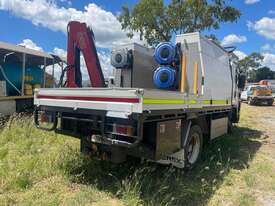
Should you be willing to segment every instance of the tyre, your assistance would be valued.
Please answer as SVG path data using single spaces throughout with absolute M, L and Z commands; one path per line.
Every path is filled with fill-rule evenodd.
M 233 124 L 231 120 L 230 119 L 229 117 L 228 119 L 228 128 L 227 132 L 228 134 L 232 134 L 233 126 Z
M 248 98 L 248 103 L 249 105 L 253 105 L 254 103 L 252 99 L 250 98 Z
M 273 106 L 274 100 L 273 99 L 269 101 L 268 102 L 268 106 Z
M 194 167 L 199 160 L 201 156 L 203 143 L 203 136 L 201 128 L 197 125 L 195 125 L 191 127 L 186 143 L 184 150 L 185 152 L 185 164 L 187 169 L 190 169 Z
M 233 108 L 232 118 L 231 119 L 231 123 L 238 123 L 240 119 L 240 109 L 241 105 L 239 105 L 238 108 Z
M 84 136 L 80 138 L 80 152 L 85 155 L 90 155 L 92 150 L 91 145 L 91 141 L 89 141 L 88 137 Z

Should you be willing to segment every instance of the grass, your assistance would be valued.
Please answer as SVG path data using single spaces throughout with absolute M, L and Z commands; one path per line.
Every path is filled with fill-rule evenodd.
M 126 163 L 117 165 L 93 159 L 83 156 L 79 153 L 79 140 L 52 133 L 45 132 L 35 129 L 31 118 L 24 116 L 12 116 L 0 133 L 0 205 L 105 205 L 189 205 L 247 205 L 251 206 L 274 200 L 275 192 L 275 167 L 274 160 L 263 148 L 262 130 L 250 113 L 251 107 L 243 106 L 241 122 L 233 131 L 232 135 L 227 135 L 218 139 L 205 148 L 201 162 L 194 170 L 187 172 L 170 167 L 162 166 L 146 162 L 141 163 L 134 159 L 130 159 Z

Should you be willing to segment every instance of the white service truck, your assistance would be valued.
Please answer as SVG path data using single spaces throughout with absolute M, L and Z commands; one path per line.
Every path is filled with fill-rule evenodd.
M 192 167 L 199 159 L 202 153 L 203 143 L 207 142 L 227 133 L 231 129 L 232 123 L 239 122 L 240 102 L 240 92 L 244 82 L 239 76 L 234 60 L 234 55 L 216 43 L 204 37 L 198 33 L 192 33 L 176 36 L 176 42 L 181 55 L 178 69 L 175 73 L 175 86 L 167 89 L 159 88 L 169 81 L 171 76 L 169 72 L 159 76 L 159 87 L 153 88 L 151 84 L 143 83 L 149 87 L 145 88 L 138 82 L 148 78 L 149 74 L 157 71 L 148 69 L 146 71 L 138 65 L 148 63 L 137 56 L 147 52 L 147 57 L 153 59 L 154 57 L 150 50 L 137 45 L 126 47 L 114 54 L 114 61 L 123 62 L 132 66 L 125 69 L 117 69 L 119 81 L 112 86 L 101 88 L 69 88 L 35 89 L 34 104 L 36 105 L 35 120 L 37 127 L 63 134 L 79 138 L 82 152 L 89 153 L 104 159 L 109 159 L 114 162 L 123 162 L 127 156 L 133 156 L 150 160 L 165 164 L 172 164 L 179 168 L 186 167 Z M 168 58 L 171 51 L 168 47 L 164 47 L 160 54 L 160 58 Z M 139 74 L 139 70 L 146 73 L 136 81 L 134 76 Z M 132 78 L 129 85 L 122 87 L 126 78 Z M 156 77 L 152 74 L 148 81 L 152 81 Z M 130 71 L 136 72 L 125 77 Z M 135 58 L 132 62 L 126 59 Z

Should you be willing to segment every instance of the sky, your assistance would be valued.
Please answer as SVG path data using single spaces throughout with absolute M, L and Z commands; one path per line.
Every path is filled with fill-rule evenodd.
M 93 28 L 97 45 L 99 58 L 105 75 L 111 75 L 110 54 L 111 49 L 118 45 L 140 40 L 136 34 L 132 40 L 126 36 L 126 32 L 122 30 L 117 18 L 122 6 L 126 4 L 132 8 L 138 1 L 136 0 L 0 0 L 0 41 L 16 44 L 20 44 L 33 49 L 49 52 L 65 56 L 67 43 L 66 30 L 67 23 L 72 20 L 77 20 L 86 23 Z M 275 0 L 228 0 L 229 3 L 241 10 L 242 16 L 236 23 L 223 23 L 218 30 L 205 31 L 204 34 L 215 34 L 224 46 L 237 46 L 236 53 L 241 59 L 253 52 L 259 52 L 264 56 L 263 65 L 269 67 L 275 71 Z M 87 77 L 87 71 L 83 71 L 85 76 Z M 164 1 L 169 4 L 169 0 Z M 83 59 L 82 63 L 84 67 Z

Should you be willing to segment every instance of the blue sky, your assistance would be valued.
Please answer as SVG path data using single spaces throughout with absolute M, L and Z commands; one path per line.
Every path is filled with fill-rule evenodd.
M 66 25 L 69 20 L 74 19 L 84 21 L 93 26 L 100 53 L 100 58 L 103 65 L 109 69 L 109 49 L 114 46 L 121 43 L 129 42 L 116 19 L 116 15 L 120 12 L 121 6 L 125 4 L 132 6 L 139 1 L 135 0 L 47 0 L 34 0 L 30 1 L 24 0 L 0 0 L 0 41 L 16 44 L 23 43 L 28 47 L 43 50 L 49 52 L 64 53 L 66 49 Z M 237 23 L 228 23 L 222 24 L 219 30 L 208 31 L 204 32 L 214 34 L 226 45 L 234 45 L 238 47 L 238 55 L 242 57 L 255 51 L 260 52 L 265 56 L 264 64 L 275 70 L 275 4 L 274 0 L 234 0 L 230 3 L 241 10 L 242 15 Z

